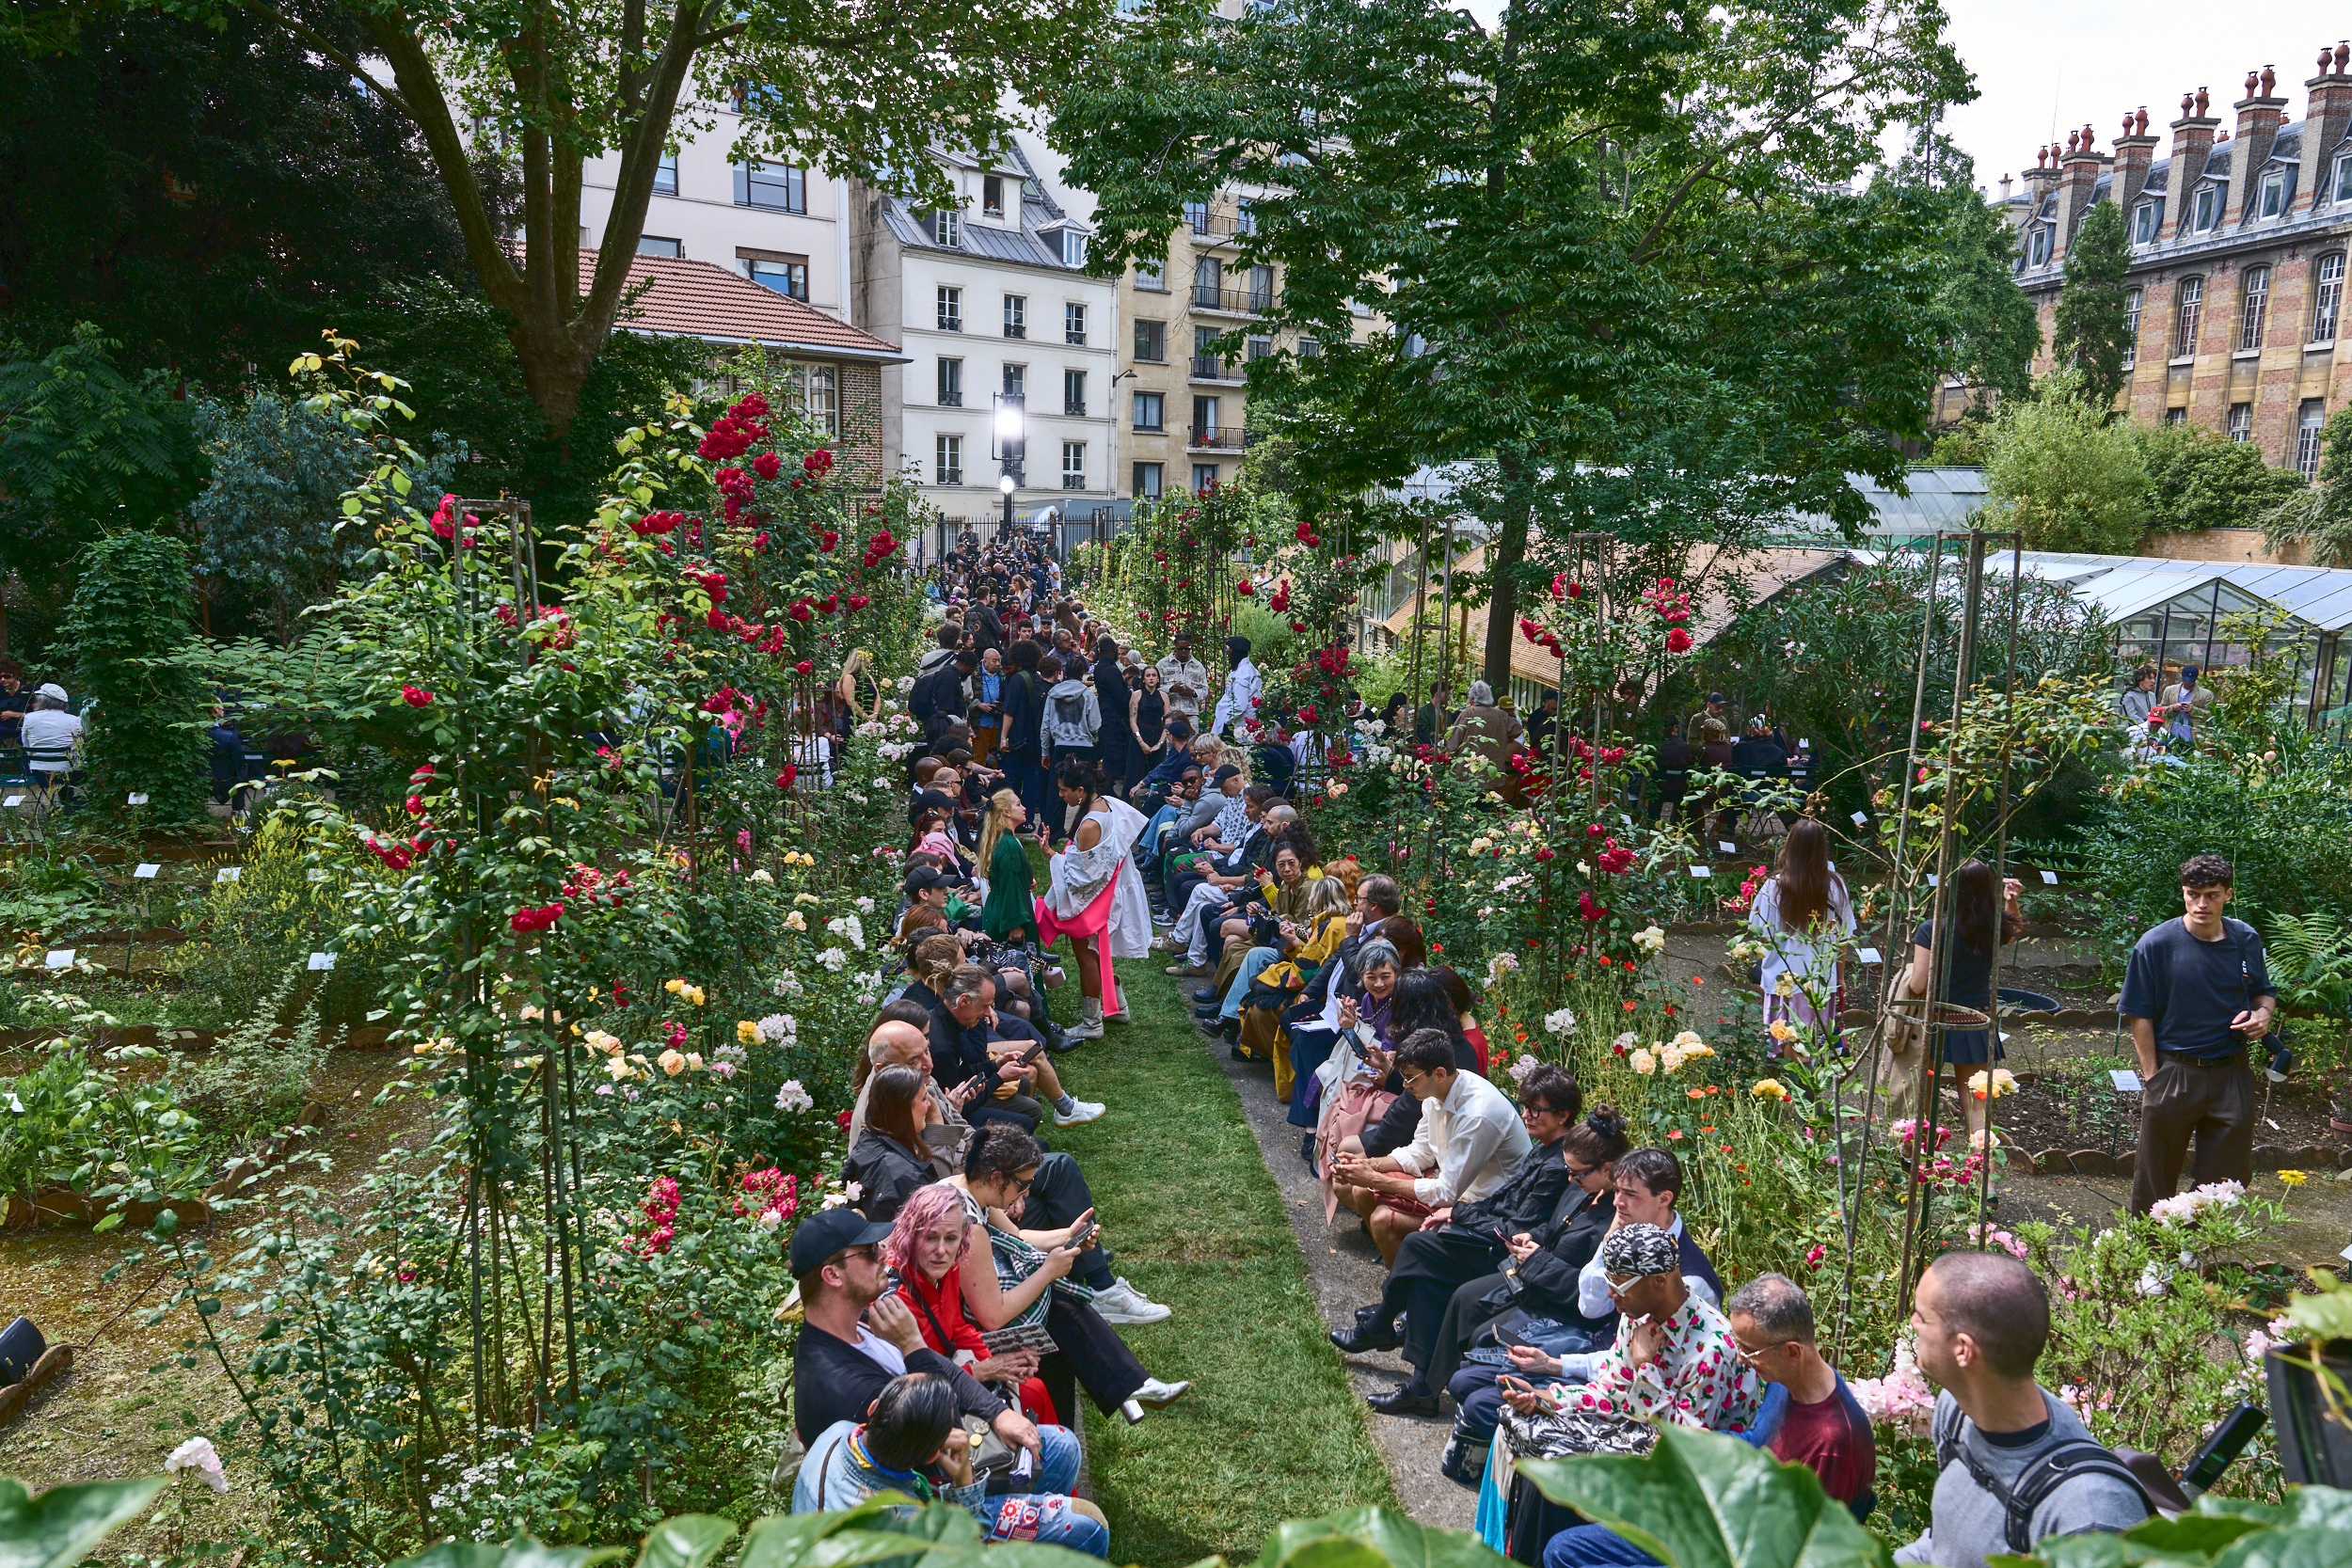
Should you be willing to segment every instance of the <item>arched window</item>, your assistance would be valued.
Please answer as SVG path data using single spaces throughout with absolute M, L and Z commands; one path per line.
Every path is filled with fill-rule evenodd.
M 2203 285 L 2202 277 L 2188 277 L 2180 282 L 2176 294 L 2176 313 L 2171 357 L 2180 358 L 2193 355 L 2196 350 Z

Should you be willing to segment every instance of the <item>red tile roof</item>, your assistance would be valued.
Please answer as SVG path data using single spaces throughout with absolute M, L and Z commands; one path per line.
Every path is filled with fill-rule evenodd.
M 625 329 L 662 335 L 683 335 L 857 358 L 902 360 L 897 347 L 792 298 L 710 262 L 683 259 L 633 254 L 630 258 L 628 293 L 618 325 Z M 596 264 L 596 252 L 582 252 L 583 278 Z

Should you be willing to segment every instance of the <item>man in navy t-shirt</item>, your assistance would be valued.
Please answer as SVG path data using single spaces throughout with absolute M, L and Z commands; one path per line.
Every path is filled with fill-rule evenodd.
M 2180 870 L 2185 914 L 2145 931 L 2132 952 L 2119 1006 L 2130 1026 L 2143 1088 L 2142 1112 L 2130 1205 L 2139 1214 L 2174 1193 L 2192 1134 L 2197 1146 L 2190 1176 L 2194 1184 L 2250 1180 L 2256 1101 L 2248 1048 L 2268 1032 L 2278 1001 L 2265 964 L 2262 939 L 2251 926 L 2223 917 L 2234 877 L 2229 860 L 2202 853 L 2184 862 Z

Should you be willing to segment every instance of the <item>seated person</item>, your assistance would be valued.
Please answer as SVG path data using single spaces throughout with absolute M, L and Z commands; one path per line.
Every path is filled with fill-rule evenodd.
M 1569 1072 L 1549 1063 L 1533 1069 L 1521 1085 L 1519 1114 L 1531 1148 L 1502 1182 L 1484 1197 L 1438 1208 L 1403 1241 L 1378 1303 L 1359 1311 L 1353 1330 L 1333 1332 L 1330 1338 L 1344 1352 L 1357 1353 L 1401 1347 L 1416 1376 L 1403 1387 L 1370 1402 L 1381 1414 L 1438 1416 L 1439 1399 L 1424 1380 L 1446 1309 L 1458 1287 L 1493 1274 L 1508 1259 L 1505 1238 L 1530 1233 L 1549 1220 L 1570 1184 L 1563 1140 L 1581 1115 L 1583 1094 Z M 1395 1325 L 1400 1311 L 1406 1319 L 1401 1336 Z
M 916 930 L 927 928 L 977 930 L 976 912 L 970 905 L 963 905 L 959 915 L 955 880 L 946 872 L 930 864 L 916 863 L 907 873 L 901 887 L 909 901 L 898 924 L 898 936 L 903 942 Z
M 1252 879 L 1234 892 L 1232 900 L 1216 920 L 1216 933 L 1207 953 L 1215 966 L 1213 980 L 1204 991 L 1193 993 L 1196 1005 L 1216 1003 L 1223 995 L 1247 953 L 1251 927 L 1262 918 L 1291 918 L 1302 913 L 1310 871 L 1320 873 L 1311 836 L 1291 802 L 1277 798 L 1269 799 L 1262 817 L 1264 832 L 1246 867 Z
M 931 1038 L 935 1067 L 943 1085 L 961 1085 L 977 1078 L 993 1079 L 986 1086 L 990 1099 L 1003 1098 L 1017 1078 L 1032 1084 L 1041 1101 L 1052 1107 L 1057 1127 L 1082 1125 L 1104 1115 L 1104 1104 L 1077 1101 L 1066 1092 L 1037 1032 L 1018 1020 L 998 1014 L 994 1006 L 994 980 L 988 971 L 969 963 L 955 965 L 937 984 L 938 1007 L 933 1014 Z M 975 1099 L 967 1103 L 967 1114 L 977 1122 L 989 1118 L 989 1100 Z
M 1744 1435 L 1784 1463 L 1803 1464 L 1814 1471 L 1828 1497 L 1848 1507 L 1857 1519 L 1867 1519 L 1874 1501 L 1875 1445 L 1871 1423 L 1840 1375 L 1818 1353 L 1813 1311 L 1804 1291 L 1785 1275 L 1768 1273 L 1740 1286 L 1725 1302 L 1725 1311 L 1739 1356 L 1767 1387 L 1756 1419 Z M 1655 1567 L 1657 1560 L 1601 1525 L 1584 1524 L 1561 1531 L 1544 1547 L 1542 1568 Z
M 1421 1028 L 1438 1028 L 1454 1037 L 1457 1069 L 1470 1073 L 1483 1073 L 1483 1039 L 1468 1008 L 1470 998 L 1466 985 L 1450 968 L 1427 966 L 1421 933 L 1411 922 L 1397 917 L 1382 924 L 1381 937 L 1395 945 L 1406 963 L 1391 992 L 1382 1038 L 1400 1041 Z M 1393 1072 L 1384 1087 L 1396 1092 L 1384 1110 L 1359 1132 L 1360 1153 L 1378 1157 L 1408 1145 L 1416 1135 L 1423 1108 L 1419 1099 L 1404 1093 Z M 1358 1016 L 1369 1022 L 1375 999 L 1368 990 L 1363 998 L 1343 997 L 1339 1010 L 1343 1028 Z
M 999 1061 L 990 1051 L 984 1006 L 967 1002 L 968 1023 L 955 1015 L 940 994 L 956 970 L 966 966 L 964 943 L 958 937 L 943 933 L 917 939 L 909 958 L 910 981 L 897 1000 L 918 1006 L 925 1012 L 934 1079 L 975 1127 L 992 1120 L 1010 1120 L 1027 1131 L 1043 1119 L 1046 1108 L 1027 1092 L 1034 1083 L 1028 1069 L 1016 1061 Z
M 1238 1041 L 1244 1000 L 1265 970 L 1285 959 L 1295 966 L 1303 979 L 1330 958 L 1345 937 L 1350 897 L 1346 883 L 1340 875 L 1327 875 L 1306 881 L 1295 918 L 1277 917 L 1280 945 L 1253 945 L 1243 955 L 1222 996 L 1197 1003 L 1196 1013 L 1204 1022 L 1214 1020 L 1226 1039 Z M 1286 1051 L 1276 1057 L 1276 1096 L 1279 1101 L 1290 1098 L 1293 1073 Z M 1277 849 L 1276 873 L 1280 877 L 1285 857 L 1295 859 L 1295 851 L 1288 844 Z
M 1163 731 L 1168 742 L 1165 752 L 1136 784 L 1137 789 L 1148 789 L 1164 784 L 1179 777 L 1187 768 L 1199 769 L 1200 760 L 1193 748 L 1197 738 L 1194 723 L 1177 714 L 1168 719 Z
M 882 1245 L 884 1261 L 898 1276 L 898 1294 L 914 1312 L 925 1342 L 1042 1426 L 1059 1421 L 1041 1381 L 1036 1377 L 1040 1357 L 1036 1349 L 992 1350 L 964 1312 L 960 1271 L 971 1259 L 971 1234 L 960 1193 L 943 1181 L 918 1190 L 898 1212 L 890 1238 Z
M 1658 1227 L 1677 1242 L 1692 1293 L 1712 1306 L 1722 1300 L 1723 1283 L 1708 1258 L 1690 1236 L 1675 1208 L 1685 1178 L 1678 1161 L 1668 1149 L 1653 1147 L 1634 1149 L 1614 1163 L 1615 1216 L 1612 1227 L 1618 1230 L 1639 1223 Z M 1586 1317 L 1599 1317 L 1612 1310 L 1613 1298 L 1608 1289 L 1603 1266 L 1597 1254 L 1579 1276 L 1579 1307 Z
M 45 788 L 53 790 L 64 784 L 74 768 L 84 731 L 84 720 L 67 710 L 70 699 L 65 689 L 55 683 L 44 683 L 35 690 L 30 709 L 24 713 L 19 727 L 19 738 L 28 760 L 28 769 Z
M 1184 961 L 1168 968 L 1171 976 L 1206 978 L 1212 927 L 1209 923 L 1243 897 L 1245 888 L 1254 895 L 1256 883 L 1251 857 L 1267 831 L 1263 818 L 1273 793 L 1263 784 L 1250 785 L 1237 797 L 1230 797 L 1215 826 L 1195 832 L 1195 846 L 1212 857 L 1168 880 L 1168 908 L 1178 911 L 1172 927 L 1160 942 L 1165 950 L 1184 953 Z M 1219 769 L 1219 776 L 1229 785 L 1238 779 L 1238 770 Z M 1226 835 L 1238 816 L 1238 832 L 1230 840 Z
M 1631 1149 L 1622 1116 L 1605 1104 L 1595 1108 L 1563 1139 L 1563 1163 L 1571 1182 L 1548 1223 L 1510 1238 L 1503 1268 L 1457 1289 L 1436 1335 L 1431 1362 L 1422 1370 L 1424 1387 L 1445 1386 L 1457 1405 L 1454 1427 L 1441 1461 L 1441 1474 L 1466 1486 L 1476 1487 L 1502 1405 L 1499 1374 L 1512 1370 L 1511 1348 L 1524 1346 L 1551 1354 L 1597 1349 L 1615 1338 L 1615 1313 L 1587 1319 L 1579 1306 L 1578 1278 L 1614 1222 L 1614 1162 Z
M 873 1073 L 860 1098 L 865 1109 L 864 1124 L 850 1143 L 843 1173 L 852 1206 L 872 1221 L 893 1221 L 910 1195 L 934 1180 L 925 1131 L 942 1125 L 942 1107 L 928 1095 L 926 1076 L 912 1068 L 893 1065 Z
M 1333 1180 L 1343 1201 L 1367 1215 L 1374 1239 L 1387 1263 L 1393 1265 L 1403 1240 L 1438 1210 L 1480 1199 L 1498 1189 L 1530 1153 L 1531 1136 L 1508 1100 L 1485 1077 L 1456 1067 L 1456 1036 L 1439 1028 L 1421 1028 L 1405 1038 L 1395 1063 L 1405 1091 L 1422 1101 L 1423 1109 L 1413 1141 L 1384 1156 L 1341 1153 L 1334 1158 Z
M 1094 1507 L 1061 1491 L 1025 1492 L 991 1498 L 973 1472 L 973 1449 L 959 1422 L 955 1389 L 933 1372 L 914 1371 L 891 1380 L 869 1406 L 865 1422 L 838 1421 L 820 1433 L 803 1461 L 795 1481 L 791 1512 L 802 1513 L 846 1509 L 881 1491 L 942 1500 L 970 1512 L 988 1541 L 1034 1540 L 1104 1557 L 1108 1553 L 1108 1528 Z M 1076 1442 L 1073 1438 L 1069 1483 L 1074 1483 Z M 894 1512 L 911 1515 L 912 1508 L 895 1507 Z

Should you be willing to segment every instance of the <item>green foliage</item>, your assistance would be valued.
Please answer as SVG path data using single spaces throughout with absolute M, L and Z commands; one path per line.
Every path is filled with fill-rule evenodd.
M 2306 545 L 2311 564 L 2340 567 L 2352 566 L 2352 408 L 2341 409 L 2329 417 L 2322 432 L 2322 455 L 2315 483 L 2293 491 L 2260 521 L 2272 546 L 2292 541 Z
M 2042 346 L 2038 311 L 2015 281 L 2016 239 L 2007 220 L 1964 182 L 1947 190 L 1941 236 L 1948 265 L 1937 294 L 1938 317 L 1947 325 L 1943 369 L 1963 380 L 1971 390 L 1971 411 L 1982 417 L 1995 398 L 2006 404 L 2030 396 L 2030 364 Z M 1939 440 L 1936 463 L 1974 463 L 1975 456 L 1946 456 Z
M 2080 374 L 2084 403 L 2102 412 L 2109 411 L 2130 379 L 2124 366 L 2130 342 L 2127 327 L 2127 275 L 2131 259 L 2124 217 L 2120 204 L 2110 200 L 2094 203 L 2077 225 L 2064 262 L 2061 291 L 2054 317 L 2052 353 L 2058 362 Z
M 270 628 L 281 645 L 291 645 L 300 611 L 330 594 L 340 576 L 356 569 L 371 543 L 356 533 L 338 537 L 342 495 L 360 482 L 366 454 L 346 431 L 275 393 L 258 390 L 238 406 L 205 398 L 198 406 L 195 424 L 212 470 L 206 487 L 187 509 L 199 534 L 198 567 L 262 599 Z
M 181 506 L 193 487 L 198 460 L 184 404 L 174 400 L 172 379 L 163 372 L 129 372 L 116 362 L 120 345 L 87 323 L 76 323 L 56 345 L 42 353 L 12 341 L 0 354 L 0 511 L 8 565 L 44 597 L 62 599 L 72 582 L 73 559 L 102 533 L 155 527 Z
M 105 888 L 87 855 L 68 851 L 53 840 L 23 846 L 8 860 L 0 863 L 0 936 L 29 934 L 39 937 L 62 936 L 89 928 L 106 915 Z
M 2272 915 L 2265 931 L 2265 958 L 2283 1008 L 2291 1012 L 2345 1013 L 2352 1006 L 2352 927 L 2334 912 L 2318 911 L 2303 916 L 2284 911 Z
M 2137 1568 L 2144 1563 L 2193 1568 L 2337 1568 L 2352 1560 L 2352 1492 L 2306 1484 L 2286 1489 L 2282 1503 L 2270 1503 L 2210 1495 L 2198 1497 L 2193 1513 L 2170 1521 L 2157 1516 L 2119 1534 L 2088 1533 L 2044 1539 L 2031 1557 L 1997 1555 L 1987 1560 L 1990 1568 L 2015 1568 L 2037 1561 L 2052 1568 Z
M 2192 531 L 2217 528 L 2253 527 L 2305 486 L 2301 475 L 2293 468 L 2273 468 L 2265 464 L 2260 449 L 2251 442 L 2233 442 L 2211 431 L 2185 424 L 2133 428 L 2132 434 L 2150 481 L 2147 497 L 2150 527 Z
M 166 1483 L 161 1478 L 95 1481 L 56 1487 L 35 1496 L 14 1478 L 0 1477 L 0 1564 L 8 1568 L 72 1568 L 108 1536 L 142 1513 Z
M 10 1137 L 0 1145 L 0 1192 L 29 1196 L 45 1184 L 63 1185 L 95 1198 L 130 1202 L 151 1197 L 183 1198 L 199 1196 L 210 1179 L 196 1117 L 179 1105 L 167 1083 L 132 1070 L 159 1057 L 151 1047 L 118 1046 L 94 1062 L 86 1040 L 68 1037 L 50 1044 L 41 1062 L 29 1072 L 0 1081 L 0 1099 L 13 1093 L 24 1113 L 10 1116 Z
M 2022 529 L 2029 546 L 2040 549 L 2132 554 L 2146 525 L 2149 476 L 2130 429 L 2109 423 L 2108 410 L 2085 397 L 2081 380 L 2064 372 L 2046 379 L 2037 399 L 2005 405 L 1991 431 L 1984 467 L 1993 501 L 1980 515 L 1986 527 Z
M 152 533 L 121 533 L 92 544 L 63 629 L 86 718 L 84 745 L 93 802 L 107 818 L 175 828 L 206 820 L 210 755 L 201 716 L 205 693 L 176 657 L 192 637 L 192 598 L 188 557 L 180 543 Z M 125 797 L 135 791 L 150 797 L 143 805 L 128 805 Z
M 1813 1470 L 1802 1464 L 1785 1464 L 1737 1437 L 1664 1424 L 1655 1449 L 1644 1455 L 1595 1455 L 1522 1462 L 1522 1470 L 1546 1496 L 1611 1528 L 1672 1568 L 1883 1568 L 1891 1560 L 1885 1544 L 1856 1522 L 1846 1507 L 1826 1497 Z

